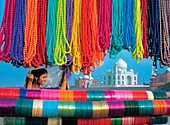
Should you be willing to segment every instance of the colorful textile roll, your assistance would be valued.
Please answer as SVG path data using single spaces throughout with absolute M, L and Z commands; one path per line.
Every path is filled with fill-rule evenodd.
M 11 100 L 5 99 L 0 99 L 0 116 L 14 116 L 15 115 L 16 101 L 15 99 L 9 99 Z
M 67 117 L 63 118 L 57 117 L 59 118 L 41 118 L 23 117 L 0 117 L 0 123 L 3 125 L 136 125 L 153 124 L 163 124 L 167 123 L 168 117 L 169 116 L 144 116 L 140 117 L 126 117 L 108 118 L 96 118 L 94 119 L 90 118 L 86 119 L 80 118 L 73 118 Z
M 125 90 L 72 90 L 66 91 L 51 89 L 46 89 L 34 90 L 26 89 L 20 88 L 22 89 L 16 88 L 0 88 L 0 99 L 15 99 L 19 98 L 24 99 L 35 99 L 50 100 L 69 101 L 105 101 L 124 100 L 150 100 L 168 99 L 168 92 L 160 91 L 143 91 Z

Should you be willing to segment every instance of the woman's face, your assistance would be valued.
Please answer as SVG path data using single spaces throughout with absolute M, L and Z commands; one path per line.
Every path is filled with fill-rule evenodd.
M 47 76 L 49 74 L 46 73 L 44 74 L 42 74 L 39 79 L 38 82 L 40 85 L 44 86 L 45 82 L 46 84 Z

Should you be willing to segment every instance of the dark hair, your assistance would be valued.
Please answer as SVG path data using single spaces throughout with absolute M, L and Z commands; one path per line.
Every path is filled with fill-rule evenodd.
M 46 69 L 44 68 L 39 68 L 41 69 L 33 70 L 30 72 L 35 76 L 33 77 L 38 77 L 38 78 L 43 74 L 48 73 Z
M 46 69 L 44 68 L 39 68 L 41 69 L 32 70 L 31 72 L 34 76 L 33 84 L 34 83 L 36 83 L 36 81 L 37 81 L 39 80 L 40 76 L 44 74 L 48 73 Z M 38 80 L 35 79 L 36 76 L 38 79 Z M 38 84 L 39 84 L 38 81 L 37 83 Z

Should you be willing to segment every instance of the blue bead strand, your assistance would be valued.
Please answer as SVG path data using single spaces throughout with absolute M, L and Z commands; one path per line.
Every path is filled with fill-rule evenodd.
M 11 62 L 14 66 L 19 67 L 23 65 L 23 61 L 24 59 L 23 55 L 24 41 L 24 32 L 25 16 L 25 0 L 16 0 L 16 5 L 14 17 L 14 22 L 13 26 L 12 39 L 11 50 L 10 55 L 12 59 L 12 62 Z

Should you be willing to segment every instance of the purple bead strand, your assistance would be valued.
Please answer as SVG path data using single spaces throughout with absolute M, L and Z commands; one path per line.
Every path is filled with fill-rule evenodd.
M 25 0 L 16 0 L 16 7 L 15 11 L 14 20 L 12 36 L 12 40 L 11 51 L 10 55 L 12 59 L 12 62 L 11 62 L 14 66 L 19 67 L 23 65 L 23 61 L 24 59 L 23 55 L 24 41 L 24 31 L 25 15 Z
M 72 22 L 73 8 L 73 0 L 67 0 L 67 3 L 66 14 L 67 12 L 66 17 L 67 27 L 66 32 L 66 36 L 69 43 L 70 43 L 71 39 L 72 27 Z M 64 64 L 64 65 L 59 68 L 62 69 L 66 74 L 67 79 L 70 79 L 71 75 L 71 69 L 72 59 L 71 55 L 68 54 L 67 57 L 67 61 L 68 59 L 67 64 Z M 66 49 L 68 52 L 68 45 Z

